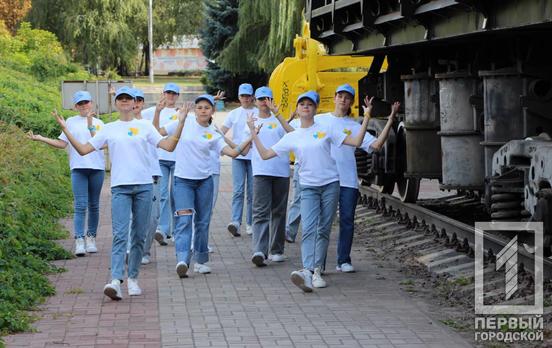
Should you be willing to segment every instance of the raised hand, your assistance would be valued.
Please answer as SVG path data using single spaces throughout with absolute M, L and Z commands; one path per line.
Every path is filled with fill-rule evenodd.
M 371 97 L 367 96 L 364 98 L 363 113 L 365 117 L 371 117 L 371 112 L 373 107 L 372 103 L 374 99 L 374 97 Z
M 220 90 L 219 90 L 214 97 L 215 100 L 224 100 L 225 98 L 225 92 Z
M 34 141 L 38 140 L 40 136 L 39 134 L 35 135 L 32 130 L 31 130 L 26 133 L 26 134 L 28 138 Z
M 62 129 L 66 129 L 67 127 L 65 120 L 63 117 L 64 116 L 59 115 L 59 114 L 56 109 L 53 110 L 51 114 L 53 115 L 57 123 L 59 124 Z
M 397 101 L 393 103 L 391 109 L 391 113 L 389 117 L 389 119 L 394 119 L 398 112 L 401 104 L 399 104 L 401 103 Z
M 160 112 L 162 110 L 166 107 L 166 99 L 164 95 L 160 98 L 160 99 L 156 105 L 156 111 Z
M 260 124 L 256 127 L 255 128 L 256 135 L 257 133 L 258 135 L 261 129 L 264 124 Z
M 291 114 L 287 121 L 289 123 L 298 116 L 297 110 L 294 110 Z
M 188 114 L 193 108 L 194 107 L 194 103 L 192 102 L 187 102 L 182 105 L 182 106 L 178 111 L 178 116 L 179 122 L 183 122 L 185 121 Z
M 248 113 L 247 116 L 247 124 L 252 134 L 254 133 L 256 134 L 255 124 L 256 118 L 252 117 L 255 115 L 252 113 Z
M 266 102 L 267 107 L 268 107 L 273 114 L 277 115 L 279 112 L 279 108 L 277 104 L 275 104 L 273 99 L 268 98 Z

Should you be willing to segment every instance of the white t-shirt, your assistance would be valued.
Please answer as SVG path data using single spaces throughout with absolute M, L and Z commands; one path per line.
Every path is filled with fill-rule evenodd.
M 220 161 L 221 153 L 216 151 L 217 150 L 211 150 L 210 152 L 211 160 L 210 165 L 211 163 L 211 173 L 213 174 L 220 175 L 221 162 Z M 211 124 L 210 126 L 212 130 L 218 133 L 214 126 L 214 124 Z
M 341 146 L 347 135 L 334 129 L 327 124 L 321 123 L 316 120 L 310 128 L 296 128 L 295 131 L 288 133 L 277 143 L 272 148 L 279 156 L 287 159 L 290 151 L 293 151 L 300 164 L 299 173 L 301 185 L 312 186 L 322 186 L 339 180 L 336 163 L 331 154 L 331 145 Z
M 160 111 L 159 125 L 161 128 L 168 124 L 168 123 L 173 121 L 178 120 L 178 112 L 176 108 L 165 108 Z M 157 148 L 158 156 L 159 160 L 176 161 L 176 156 L 175 152 L 169 152 L 164 150 L 160 148 Z M 153 121 L 156 106 L 146 109 L 141 112 L 142 118 L 147 119 Z
M 109 149 L 109 154 L 112 165 L 111 172 L 111 187 L 122 185 L 149 184 L 153 183 L 150 164 L 150 160 L 147 154 L 149 145 L 157 146 L 163 138 L 152 125 L 140 120 L 134 119 L 130 121 L 116 121 L 105 125 L 103 130 L 97 133 L 95 137 L 91 138 L 89 142 L 94 148 L 98 150 L 106 144 Z
M 260 155 L 253 142 L 252 144 L 251 153 L 251 160 L 253 176 L 260 175 L 283 177 L 289 177 L 290 173 L 289 164 L 289 157 L 278 156 L 268 160 L 263 160 Z M 275 144 L 287 133 L 278 120 L 273 114 L 269 118 L 261 118 L 257 116 L 257 120 L 255 122 L 255 126 L 263 124 L 258 136 L 265 148 L 270 148 Z M 248 126 L 247 125 L 244 131 L 248 138 L 251 133 Z
M 70 169 L 90 169 L 105 170 L 104 152 L 101 150 L 90 153 L 82 157 L 71 144 L 64 133 L 61 133 L 58 138 L 68 144 L 68 153 L 70 165 Z M 68 118 L 66 121 L 67 127 L 71 134 L 81 143 L 85 143 L 92 138 L 88 129 L 87 118 L 79 115 Z M 96 118 L 93 118 L 93 124 L 96 128 L 97 133 L 103 129 L 104 123 L 100 120 Z
M 220 165 L 221 167 L 220 156 L 221 156 L 219 152 L 212 150 L 210 152 L 211 160 L 210 158 L 211 169 L 211 173 L 214 175 L 220 175 Z
M 245 134 L 244 130 L 247 125 L 247 118 L 249 113 L 257 114 L 259 110 L 255 107 L 249 109 L 245 109 L 240 106 L 230 112 L 225 120 L 223 125 L 227 128 L 232 130 L 232 141 L 237 145 L 239 145 L 249 136 Z M 237 159 L 244 159 L 251 160 L 251 153 L 249 152 L 246 156 L 241 155 L 235 158 Z
M 174 175 L 181 178 L 199 180 L 207 178 L 212 175 L 211 160 L 211 151 L 221 154 L 223 148 L 227 146 L 222 136 L 215 131 L 212 126 L 204 127 L 199 124 L 193 116 L 186 117 L 186 119 L 180 139 L 175 150 L 176 156 L 175 173 Z M 178 120 L 167 124 L 164 128 L 170 136 L 177 130 Z
M 351 146 L 336 146 L 332 145 L 331 150 L 332 156 L 336 161 L 341 187 L 358 188 L 358 182 L 355 152 L 355 148 Z M 337 117 L 329 113 L 316 115 L 316 119 L 322 123 L 327 123 L 332 127 L 345 134 L 355 136 L 359 133 L 361 126 L 354 118 L 348 117 Z M 370 146 L 376 139 L 375 137 L 368 133 L 367 132 L 360 147 L 361 148 L 368 153 L 372 153 L 372 149 Z
M 160 166 L 159 161 L 157 149 L 158 148 L 150 144 L 148 144 L 147 151 L 147 155 L 149 160 L 151 173 L 152 176 L 163 176 Z M 139 121 L 144 122 L 150 125 L 152 125 L 152 121 L 150 120 L 145 119 L 141 119 L 137 121 Z

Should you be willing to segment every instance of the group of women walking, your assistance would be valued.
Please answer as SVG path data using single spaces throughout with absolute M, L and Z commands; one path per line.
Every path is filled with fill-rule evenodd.
M 371 109 L 371 99 L 366 98 L 362 125 L 349 115 L 356 91 L 349 85 L 340 86 L 335 93 L 335 112 L 316 116 L 319 97 L 315 91 L 304 92 L 297 100 L 297 119 L 288 123 L 279 113 L 270 88 L 261 86 L 254 93 L 251 84 L 242 84 L 239 88 L 240 107 L 230 113 L 220 131 L 212 122 L 215 109 L 215 97 L 203 94 L 177 110 L 178 85 L 170 83 L 165 86 L 163 97 L 155 107 L 143 111 L 144 95 L 140 90 L 124 87 L 115 91 L 114 98 L 119 120 L 105 124 L 94 115 L 91 95 L 83 90 L 74 94 L 73 102 L 79 115 L 64 120 L 57 112 L 53 112 L 62 132 L 57 140 L 29 133 L 30 138 L 61 149 L 68 146 L 75 208 L 74 219 L 75 255 L 97 252 L 95 241 L 99 215 L 99 198 L 103 181 L 105 165 L 102 150 L 107 147 L 111 163 L 112 223 L 111 280 L 104 288 L 104 294 L 117 301 L 122 298 L 121 285 L 125 276 L 125 258 L 128 264 L 127 275 L 128 295 L 133 296 L 142 294 L 138 281 L 140 265 L 149 263 L 152 239 L 165 246 L 170 235 L 174 238 L 177 263 L 176 272 L 180 278 L 186 277 L 193 258 L 194 272 L 209 274 L 209 226 L 218 188 L 221 155 L 232 156 L 233 183 L 232 216 L 227 228 L 232 235 L 239 238 L 246 193 L 246 232 L 252 235 L 252 262 L 259 267 L 266 266 L 268 258 L 273 262 L 283 262 L 285 241 L 294 242 L 298 223 L 302 225 L 301 243 L 302 269 L 291 273 L 291 281 L 305 292 L 328 285 L 322 277 L 325 267 L 331 227 L 338 204 L 340 211 L 340 235 L 338 241 L 337 271 L 353 272 L 350 255 L 353 236 L 353 220 L 358 193 L 354 149 L 359 146 L 367 151 L 378 150 L 385 142 L 399 105 L 395 103 L 385 128 L 376 139 L 366 132 Z M 295 153 L 293 205 L 289 208 L 297 213 L 286 223 L 290 171 L 289 158 L 291 152 Z M 88 210 L 88 226 L 86 236 L 83 231 Z M 232 128 L 233 139 L 224 136 Z

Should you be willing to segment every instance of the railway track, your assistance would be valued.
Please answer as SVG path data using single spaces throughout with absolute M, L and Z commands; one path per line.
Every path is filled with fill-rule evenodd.
M 405 203 L 399 199 L 387 194 L 383 194 L 371 187 L 360 186 L 361 204 L 357 211 L 357 224 L 369 221 L 366 227 L 377 231 L 374 237 L 388 247 L 397 251 L 410 250 L 415 253 L 417 261 L 426 266 L 431 273 L 444 274 L 454 277 L 465 277 L 470 278 L 474 276 L 474 252 L 475 234 L 483 231 L 476 231 L 474 227 L 431 210 L 415 204 Z M 485 249 L 486 262 L 494 262 L 495 255 L 508 244 L 508 240 L 496 235 L 485 233 L 483 237 L 485 241 Z M 523 248 L 518 248 L 518 261 L 529 274 L 534 268 L 534 255 L 528 252 Z M 545 280 L 552 279 L 552 260 L 544 257 L 543 262 L 544 266 L 543 275 Z

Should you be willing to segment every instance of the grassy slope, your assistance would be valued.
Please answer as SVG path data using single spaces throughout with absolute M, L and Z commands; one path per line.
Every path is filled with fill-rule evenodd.
M 47 262 L 72 256 L 52 240 L 67 237 L 67 232 L 62 230 L 57 220 L 70 213 L 72 198 L 67 160 L 64 151 L 56 151 L 42 144 L 32 142 L 25 137 L 24 131 L 31 129 L 35 132 L 48 136 L 57 137 L 59 132 L 50 114 L 52 109 L 59 106 L 60 102 L 58 82 L 38 82 L 30 75 L 17 71 L 5 66 L 0 62 L 0 265 L 0 334 L 28 330 L 33 319 L 26 311 L 34 309 L 45 297 L 56 292 L 45 276 L 58 270 Z

